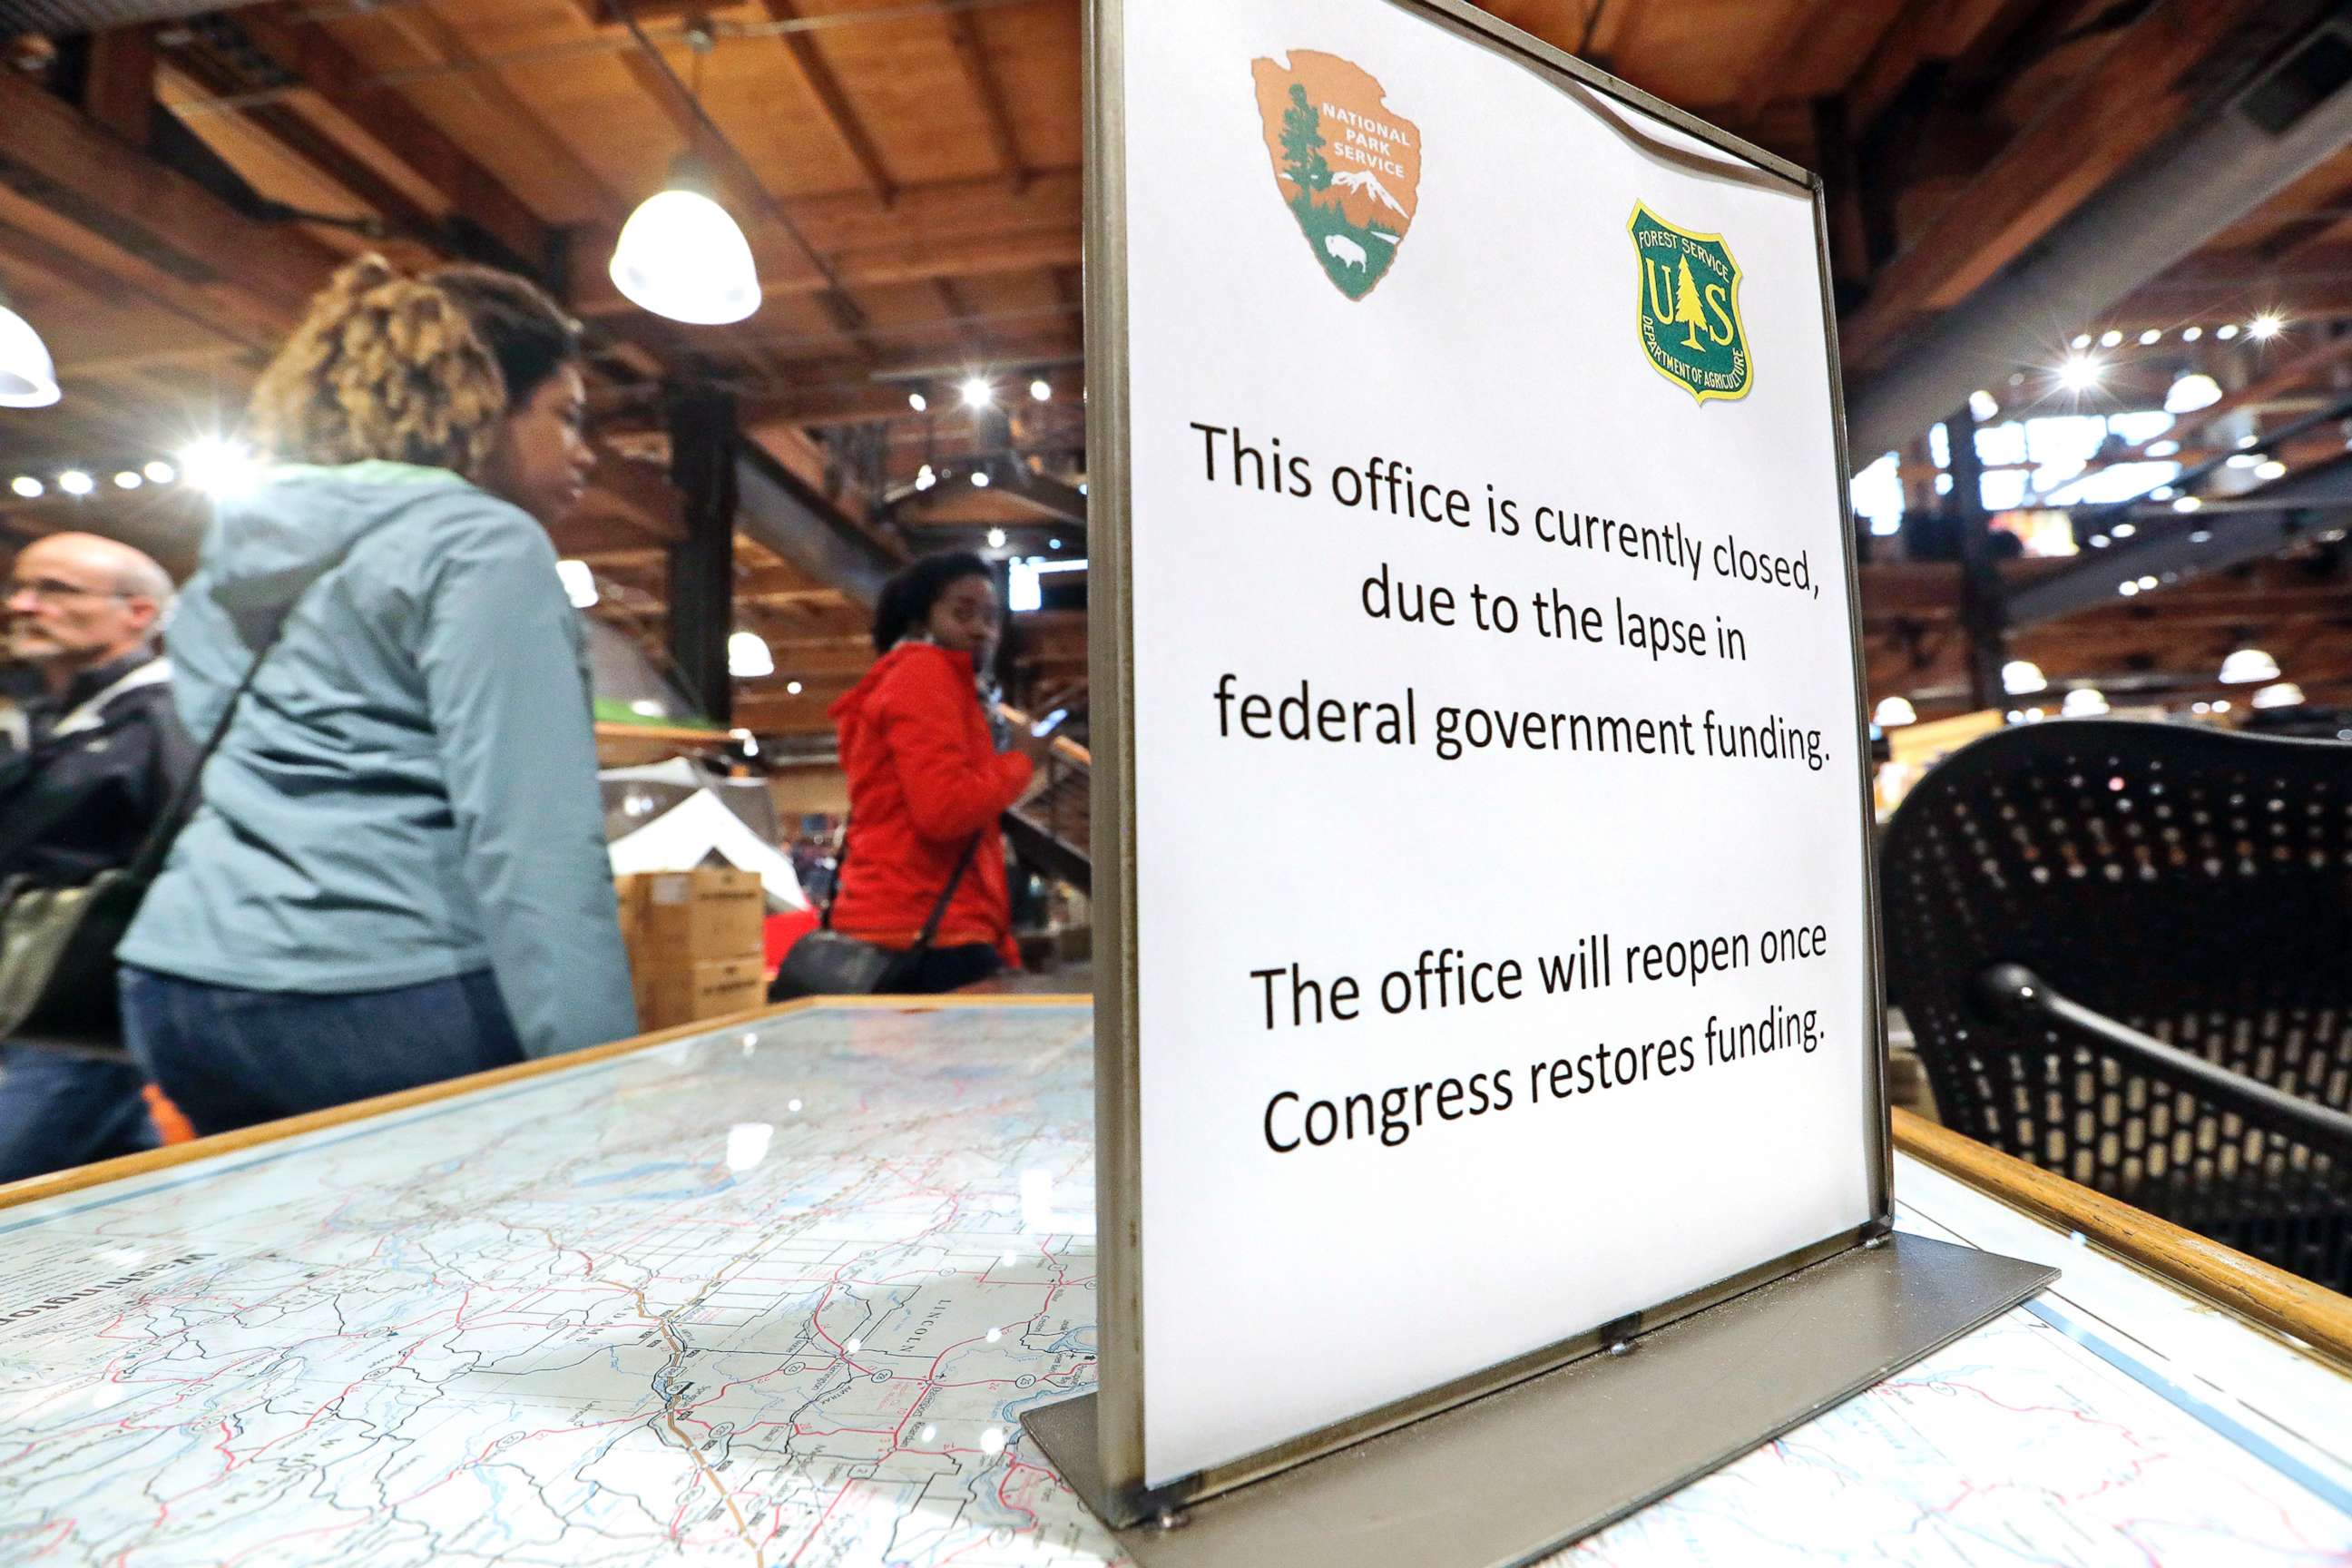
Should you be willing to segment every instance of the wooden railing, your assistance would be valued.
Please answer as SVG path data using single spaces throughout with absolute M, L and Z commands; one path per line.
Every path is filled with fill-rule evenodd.
M 1915 1115 L 1898 1109 L 1892 1113 L 1895 1147 L 1979 1190 L 2063 1229 L 2073 1231 L 2168 1282 L 2295 1341 L 2341 1368 L 2352 1372 L 2352 1300 Z

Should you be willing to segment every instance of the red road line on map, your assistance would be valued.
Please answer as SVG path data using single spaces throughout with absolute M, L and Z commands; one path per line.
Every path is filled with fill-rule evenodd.
M 786 1563 L 786 1568 L 792 1568 L 822 1530 L 833 1512 L 837 1508 L 852 1488 L 860 1483 L 860 1479 L 853 1478 L 844 1483 L 817 1521 Z
M 1007 1462 L 995 1489 L 1001 1504 L 1027 1519 L 1027 1528 L 1033 1531 L 1037 1527 L 1037 1518 L 1034 1510 L 1015 1502 L 1005 1495 L 1005 1487 L 1013 1479 L 1015 1472 L 1023 1468 L 1037 1469 L 1037 1467 L 1028 1466 L 1013 1458 L 1009 1447 L 1001 1452 Z

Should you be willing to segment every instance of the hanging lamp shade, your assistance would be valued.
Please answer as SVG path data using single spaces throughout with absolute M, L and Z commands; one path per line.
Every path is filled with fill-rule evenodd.
M 748 630 L 737 630 L 730 635 L 728 644 L 729 674 L 737 679 L 756 679 L 772 675 L 775 668 L 772 648 L 759 633 Z
M 2242 648 L 2226 655 L 2219 672 L 2219 680 L 2225 684 L 2248 684 L 2276 680 L 2281 672 L 2274 658 L 2261 648 Z
M 0 293 L 0 407 L 32 408 L 58 403 L 61 394 L 50 352 L 32 325 L 10 307 L 5 293 Z
M 740 225 L 708 192 L 709 183 L 692 157 L 675 163 L 666 187 L 642 203 L 625 224 L 609 265 L 610 277 L 624 297 L 656 315 L 693 325 L 721 325 L 743 320 L 758 310 L 761 298 L 751 250 Z

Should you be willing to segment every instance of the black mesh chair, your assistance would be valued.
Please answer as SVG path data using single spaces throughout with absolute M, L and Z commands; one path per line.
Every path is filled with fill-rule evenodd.
M 2006 729 L 1957 752 L 1922 780 L 1888 825 L 1880 862 L 1890 1000 L 1906 1015 L 1945 1121 L 1957 1130 L 2333 1289 L 2352 1289 L 2352 744 L 2239 736 L 2172 725 L 2068 721 Z

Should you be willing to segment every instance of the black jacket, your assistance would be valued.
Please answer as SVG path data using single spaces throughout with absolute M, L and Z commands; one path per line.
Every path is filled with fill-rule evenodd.
M 30 743 L 19 749 L 0 737 L 0 884 L 21 875 L 47 887 L 84 884 L 100 871 L 128 864 L 194 765 L 195 749 L 174 710 L 167 665 L 143 650 L 76 678 L 60 700 L 40 696 L 24 705 Z

